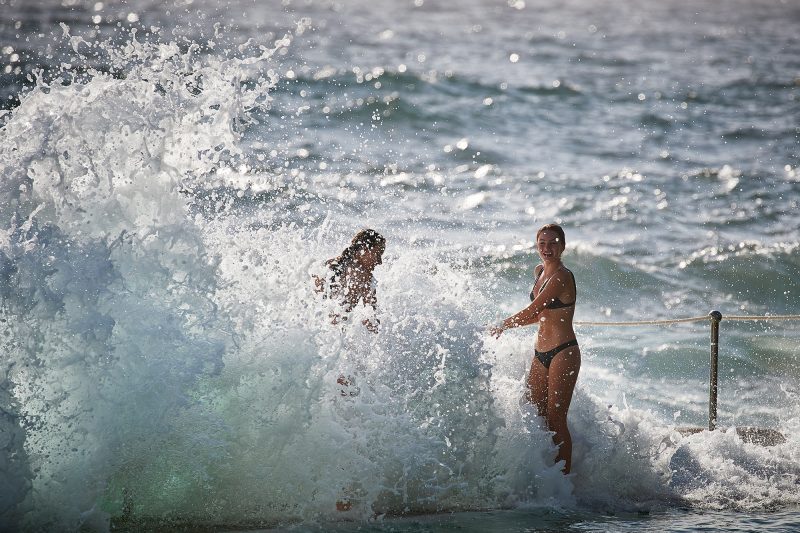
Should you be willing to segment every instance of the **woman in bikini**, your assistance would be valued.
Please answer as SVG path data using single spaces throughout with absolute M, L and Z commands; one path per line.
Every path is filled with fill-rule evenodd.
M 581 354 L 573 327 L 573 320 L 576 298 L 576 285 L 573 273 L 565 267 L 561 260 L 565 247 L 565 237 L 563 229 L 555 224 L 547 224 L 537 231 L 537 247 L 542 263 L 534 269 L 535 279 L 533 288 L 530 294 L 531 304 L 519 312 L 505 319 L 500 326 L 492 328 L 490 333 L 498 338 L 507 329 L 538 323 L 539 327 L 531 369 L 528 378 L 528 397 L 545 420 L 549 430 L 554 432 L 553 439 L 559 450 L 556 461 L 564 461 L 563 473 L 569 473 L 571 468 L 572 442 L 567 423 L 567 414 L 580 368 Z
M 375 309 L 377 305 L 376 284 L 373 272 L 375 267 L 381 264 L 386 242 L 382 235 L 371 229 L 365 229 L 358 232 L 353 238 L 349 246 L 337 257 L 328 260 L 326 264 L 331 272 L 325 279 L 314 275 L 316 290 L 323 293 L 328 297 L 339 301 L 343 309 L 342 314 L 335 313 L 331 315 L 332 322 L 346 321 L 350 312 L 359 304 L 367 305 Z M 363 323 L 370 331 L 377 332 L 378 320 L 365 319 Z
M 375 310 L 377 303 L 376 282 L 373 274 L 374 268 L 382 263 L 382 256 L 385 250 L 386 242 L 382 235 L 371 229 L 365 229 L 358 232 L 339 256 L 328 260 L 326 264 L 330 271 L 326 277 L 314 276 L 315 287 L 316 291 L 339 302 L 343 312 L 331 312 L 330 317 L 333 324 L 347 321 L 349 313 L 359 305 L 371 306 Z M 359 392 L 354 375 L 340 374 L 336 381 L 341 396 L 357 396 Z M 343 494 L 335 503 L 336 511 L 346 512 L 352 509 L 353 505 L 351 495 L 355 490 L 351 487 L 342 487 Z M 378 319 L 364 319 L 361 323 L 372 333 L 378 333 Z
M 339 256 L 328 260 L 326 264 L 331 271 L 325 278 L 314 275 L 315 289 L 325 297 L 337 300 L 341 307 L 341 312 L 331 312 L 329 316 L 333 324 L 348 321 L 350 312 L 359 305 L 371 306 L 374 311 L 377 305 L 376 283 L 373 273 L 375 267 L 381 264 L 386 242 L 382 235 L 371 229 L 365 229 L 358 232 Z M 341 386 L 340 392 L 341 396 L 356 396 L 358 392 L 354 376 L 338 376 L 337 384 Z M 379 324 L 376 317 L 362 319 L 362 323 L 370 332 L 377 333 Z

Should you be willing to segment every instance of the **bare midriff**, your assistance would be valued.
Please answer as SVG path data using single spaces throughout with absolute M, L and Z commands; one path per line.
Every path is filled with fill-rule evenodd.
M 538 322 L 539 326 L 536 344 L 536 349 L 540 351 L 547 351 L 552 349 L 576 338 L 573 325 L 574 306 L 569 308 L 549 309 L 544 310 L 541 314 Z M 574 299 L 575 295 L 570 295 L 569 298 Z

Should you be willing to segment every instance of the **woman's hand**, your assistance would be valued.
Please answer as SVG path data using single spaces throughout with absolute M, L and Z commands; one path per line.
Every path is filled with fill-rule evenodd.
M 365 319 L 361 322 L 367 329 L 369 331 L 372 333 L 379 333 L 379 321 L 376 320 L 374 324 L 370 319 Z
M 501 335 L 505 330 L 505 328 L 501 325 L 502 326 L 497 326 L 490 328 L 489 333 L 492 336 L 499 339 Z

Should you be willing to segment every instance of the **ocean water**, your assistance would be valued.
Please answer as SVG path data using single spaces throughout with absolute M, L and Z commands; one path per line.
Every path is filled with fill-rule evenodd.
M 721 322 L 719 431 L 682 436 L 677 427 L 708 425 L 709 322 L 661 326 L 577 326 L 584 361 L 569 418 L 574 444 L 573 474 L 561 475 L 549 433 L 521 398 L 535 333 L 531 327 L 491 340 L 486 328 L 525 304 L 537 258 L 532 244 L 537 227 L 555 220 L 567 230 L 565 262 L 578 278 L 577 321 L 612 322 L 700 317 L 717 308 L 724 316 L 800 314 L 800 64 L 799 5 L 777 0 L 682 1 L 396 0 L 295 0 L 0 1 L 0 531 L 214 530 L 367 531 L 592 531 L 797 530 L 800 525 L 800 339 L 797 321 Z M 329 303 L 316 298 L 310 279 L 363 226 L 383 232 L 389 244 L 378 278 L 380 334 L 328 323 Z M 779 428 L 787 441 L 769 448 L 741 441 L 732 426 Z M 357 382 L 344 392 L 335 382 L 341 373 Z M 353 509 L 335 510 L 345 497 Z

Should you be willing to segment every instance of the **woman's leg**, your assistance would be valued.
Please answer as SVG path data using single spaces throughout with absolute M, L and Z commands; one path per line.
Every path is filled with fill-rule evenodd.
M 528 397 L 531 403 L 536 406 L 539 415 L 547 420 L 548 376 L 548 369 L 534 356 L 528 378 Z
M 547 418 L 548 428 L 554 432 L 554 443 L 560 448 L 555 461 L 565 460 L 564 473 L 569 473 L 571 468 L 572 442 L 567 423 L 567 414 L 571 401 L 578 375 L 581 361 L 579 348 L 575 346 L 566 349 L 556 355 L 550 365 L 548 375 Z

